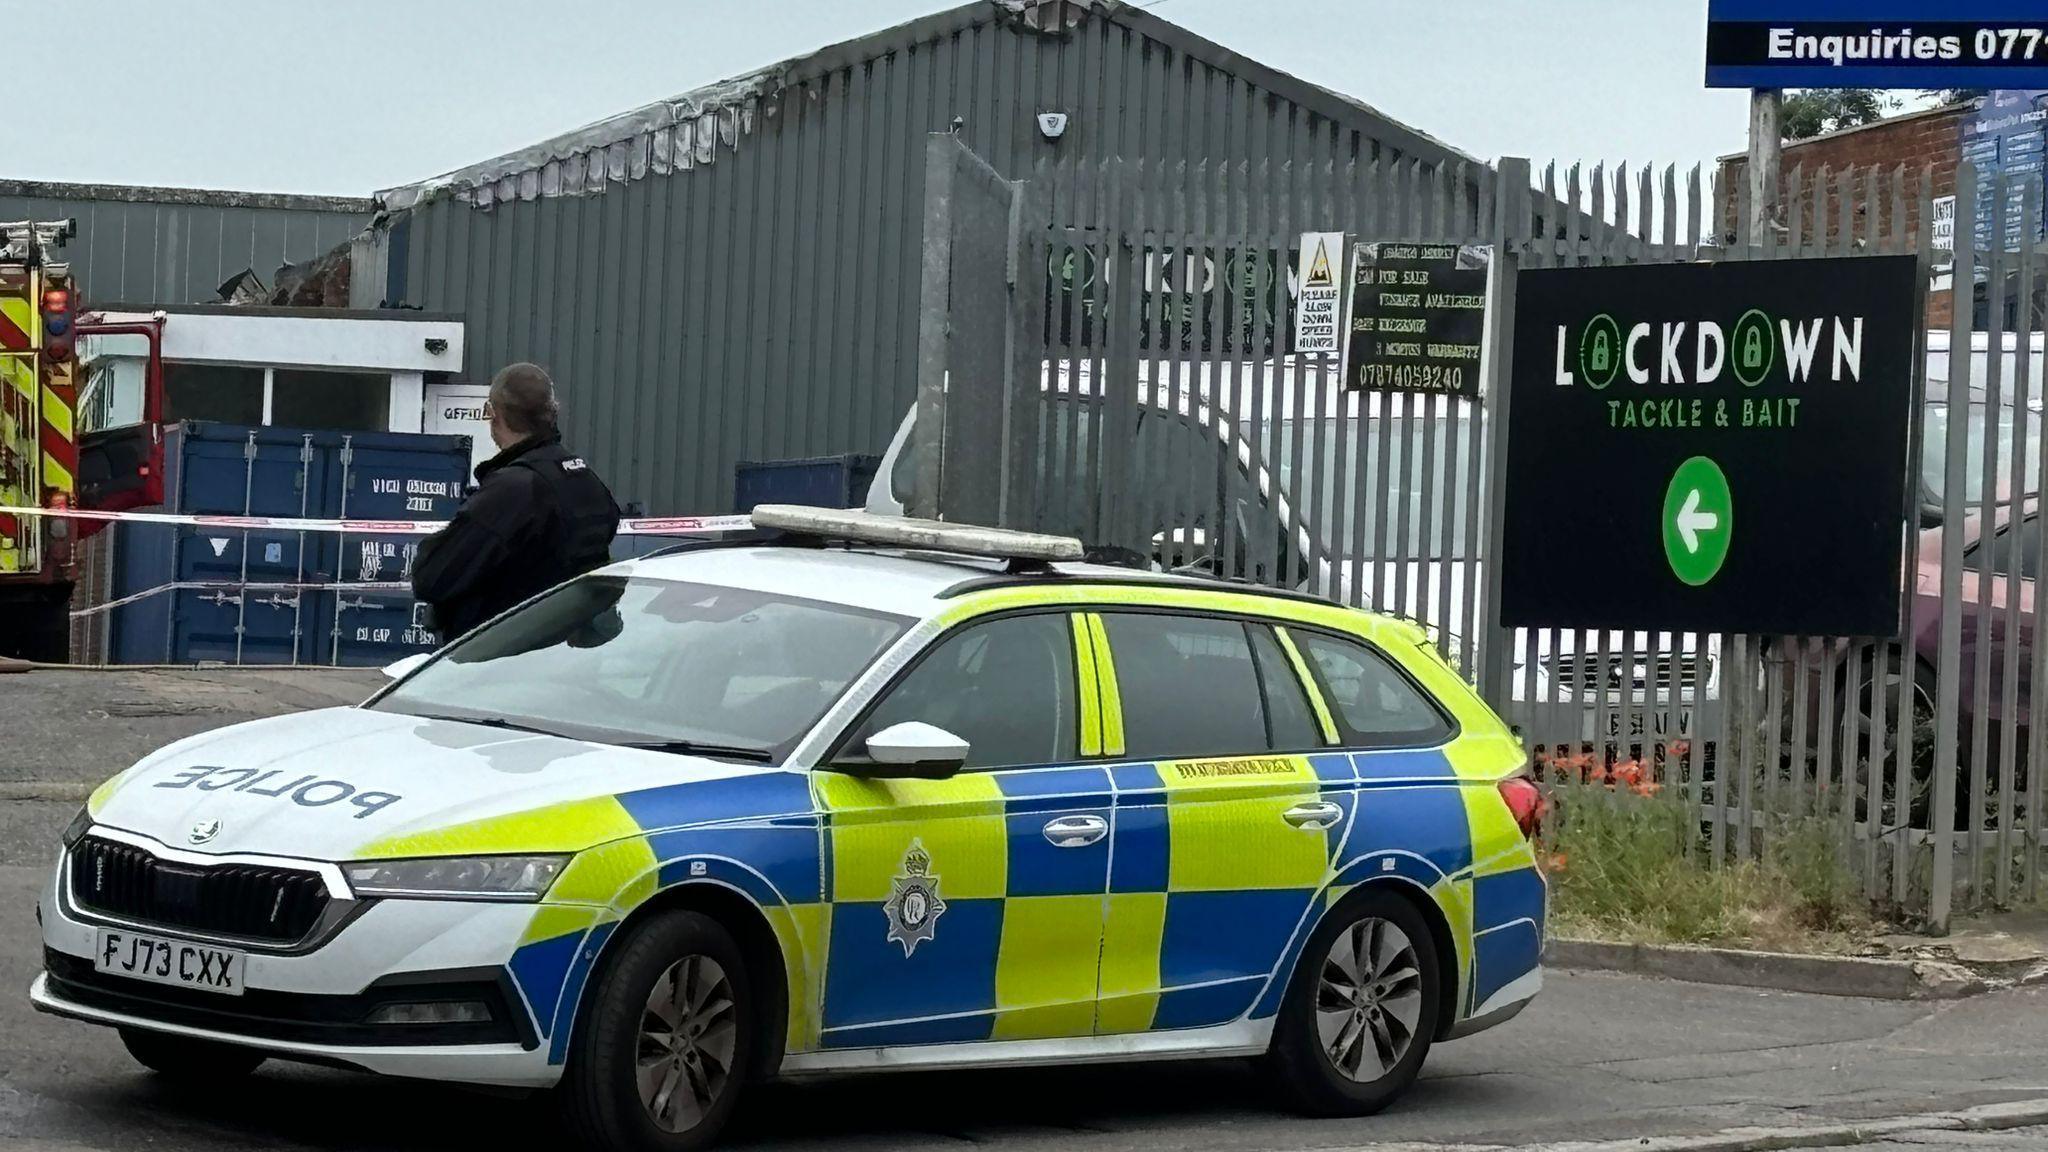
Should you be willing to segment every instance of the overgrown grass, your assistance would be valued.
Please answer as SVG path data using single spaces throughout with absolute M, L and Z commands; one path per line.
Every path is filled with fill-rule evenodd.
M 1630 788 L 1574 783 L 1555 788 L 1546 838 L 1552 896 L 1552 929 L 1557 935 L 1636 942 L 1708 944 L 1789 951 L 1832 950 L 1847 946 L 1856 935 L 1872 928 L 1856 879 L 1840 860 L 1835 832 L 1822 821 L 1807 820 L 1774 831 L 1763 859 L 1713 866 L 1701 828 L 1682 802 L 1650 787 Z

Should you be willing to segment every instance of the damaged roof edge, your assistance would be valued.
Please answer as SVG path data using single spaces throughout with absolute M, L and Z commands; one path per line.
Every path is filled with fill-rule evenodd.
M 90 200 L 214 207 L 321 211 L 368 215 L 377 209 L 377 200 L 370 198 L 150 186 L 60 182 L 0 178 L 0 196 L 65 201 Z
M 978 0 L 722 80 L 594 122 L 518 150 L 421 181 L 380 191 L 376 199 L 383 212 L 396 213 L 443 196 L 476 192 L 479 206 L 509 192 L 523 199 L 555 193 L 542 187 L 542 170 L 560 186 L 600 186 L 608 179 L 638 178 L 645 170 L 692 166 L 692 145 L 698 162 L 710 163 L 720 143 L 729 149 L 740 135 L 754 129 L 751 101 L 905 47 L 932 42 L 1051 0 Z M 1309 82 L 1240 55 L 1181 26 L 1121 0 L 1063 0 L 1067 5 L 1103 16 L 1187 56 L 1241 77 L 1336 123 L 1358 128 L 1361 118 L 1372 121 L 1368 134 L 1403 156 L 1427 161 L 1488 166 L 1486 162 L 1391 118 L 1362 101 Z M 628 156 L 629 147 L 641 137 L 655 137 L 654 146 Z M 567 162 L 559 173 L 547 166 Z
M 731 109 L 745 101 L 870 58 L 897 45 L 928 42 L 991 19 L 1004 0 L 980 0 L 791 58 L 582 126 L 535 144 L 419 182 L 380 191 L 375 198 L 385 212 L 397 213 L 445 193 L 487 186 L 578 155 L 596 153 L 644 134 L 652 134 Z M 1083 0 L 1107 8 L 1101 0 Z

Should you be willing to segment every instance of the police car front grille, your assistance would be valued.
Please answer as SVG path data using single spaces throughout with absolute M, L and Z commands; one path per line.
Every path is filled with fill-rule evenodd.
M 290 943 L 303 939 L 320 919 L 329 901 L 324 880 L 314 872 L 239 864 L 193 865 L 159 859 L 141 847 L 88 836 L 71 851 L 72 896 L 83 909 L 139 923 L 256 941 Z

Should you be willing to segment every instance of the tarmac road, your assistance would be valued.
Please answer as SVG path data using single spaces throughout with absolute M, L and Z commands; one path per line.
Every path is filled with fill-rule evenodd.
M 1064 1070 L 889 1075 L 758 1089 L 743 1106 L 731 1144 L 766 1149 L 924 1149 L 988 1143 L 1009 1148 L 1133 1152 L 1201 1147 L 1237 1152 L 1399 1145 L 1508 1146 L 1538 1141 L 1617 1139 L 1937 1112 L 1992 1102 L 2048 1098 L 2048 988 L 2020 989 L 1936 1004 L 1805 996 L 1597 974 L 1553 973 L 1543 997 L 1521 1018 L 1494 1032 L 1439 1047 L 1411 1096 L 1385 1115 L 1365 1120 L 1307 1120 L 1272 1109 L 1246 1063 L 1213 1062 Z M 424 1150 L 536 1146 L 546 1132 L 544 1104 L 277 1063 L 211 1091 L 174 1093 L 129 1061 L 113 1032 L 32 1013 L 24 991 L 41 964 L 33 908 L 58 833 L 78 799 L 24 799 L 35 789 L 96 780 L 166 739 L 250 716 L 358 699 L 377 681 L 356 672 L 36 673 L 0 678 L 0 722 L 48 731 L 52 745 L 32 760 L 0 763 L 0 825 L 0 1147 L 42 1152 L 149 1147 L 164 1152 L 238 1152 L 245 1149 Z M 1924 1132 L 1887 1137 L 1887 1152 L 1951 1147 L 1989 1150 L 2048 1147 L 2048 1129 L 1992 1133 Z

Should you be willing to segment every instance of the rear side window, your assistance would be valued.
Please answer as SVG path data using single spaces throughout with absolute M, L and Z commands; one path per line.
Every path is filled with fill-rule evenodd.
M 1232 619 L 1147 613 L 1107 613 L 1103 618 L 1114 662 L 1123 721 L 1126 754 L 1133 759 L 1162 759 L 1216 756 L 1271 750 L 1258 671 L 1244 625 Z
M 1355 746 L 1425 746 L 1444 742 L 1452 735 L 1452 724 L 1434 702 L 1382 654 L 1361 643 L 1312 632 L 1290 631 L 1292 637 L 1311 665 L 1347 744 Z
M 1254 624 L 1250 629 L 1264 699 L 1271 747 L 1277 750 L 1301 751 L 1321 747 L 1322 738 L 1300 678 L 1269 627 Z

